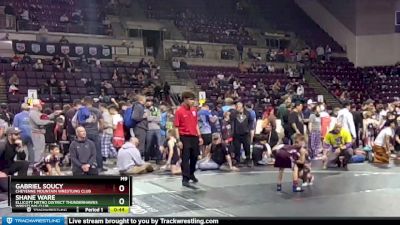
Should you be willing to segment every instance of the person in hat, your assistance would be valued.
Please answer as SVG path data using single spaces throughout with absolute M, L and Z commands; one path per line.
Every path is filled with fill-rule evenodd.
M 43 117 L 42 110 L 42 103 L 39 101 L 35 101 L 32 108 L 30 109 L 29 114 L 29 118 L 32 131 L 32 138 L 34 150 L 34 158 L 33 162 L 39 162 L 39 161 L 43 155 L 45 150 L 45 127 L 46 125 L 54 123 L 55 122 L 51 120 L 55 118 L 55 116 L 56 116 L 60 114 L 62 112 L 57 111 L 51 114 L 45 119 L 45 117 Z
M 324 139 L 323 146 L 324 150 L 323 163 L 324 170 L 329 166 L 336 164 L 340 167 L 347 169 L 347 165 L 349 162 L 353 154 L 352 144 L 353 142 L 352 136 L 348 130 L 344 128 L 340 122 L 337 122 L 332 131 L 328 132 Z
M 216 133 L 212 134 L 212 142 L 211 144 L 207 146 L 208 153 L 204 160 L 200 161 L 199 160 L 198 166 L 200 170 L 215 170 L 217 169 L 225 171 L 239 171 L 239 169 L 232 164 L 232 160 L 229 153 L 228 146 L 223 142 L 222 141 L 220 134 Z
M 20 136 L 21 130 L 15 127 L 9 127 L 6 132 L 6 139 L 0 141 L 0 171 L 5 174 L 9 175 L 13 175 L 17 173 L 18 176 L 27 176 L 29 166 L 29 162 L 24 160 L 26 159 L 25 146 L 24 146 Z M 17 158 L 17 160 L 14 159 Z

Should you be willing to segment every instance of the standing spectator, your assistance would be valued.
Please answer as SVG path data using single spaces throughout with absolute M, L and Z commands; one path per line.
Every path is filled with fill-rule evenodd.
M 313 110 L 312 108 L 312 113 L 309 118 L 308 129 L 310 133 L 309 143 L 310 149 L 309 148 L 310 156 L 312 159 L 316 158 L 320 152 L 322 146 L 321 145 L 321 122 L 320 107 L 318 106 L 314 106 Z
M 30 109 L 29 114 L 30 123 L 32 131 L 32 138 L 34 150 L 34 163 L 39 162 L 45 150 L 45 132 L 46 134 L 45 127 L 46 125 L 54 123 L 55 122 L 50 119 L 55 119 L 53 118 L 61 112 L 58 111 L 48 116 L 43 116 L 45 115 L 41 113 L 42 109 L 42 106 L 40 102 L 35 102 L 37 103 L 34 103 L 32 108 Z
M 288 120 L 290 128 L 289 133 L 292 140 L 293 140 L 293 135 L 296 134 L 300 134 L 304 135 L 304 123 L 302 111 L 303 109 L 303 104 L 300 102 L 296 102 L 293 111 L 289 113 Z
M 170 98 L 170 84 L 169 86 L 168 82 L 165 82 L 163 88 L 163 92 L 165 101 L 166 101 L 168 102 Z
M 142 158 L 141 157 L 141 153 L 138 149 L 137 147 L 139 144 L 139 140 L 135 137 L 131 137 L 128 142 L 126 142 L 118 152 L 117 161 L 117 166 L 121 175 L 133 175 L 147 173 L 151 172 L 154 170 L 151 164 L 144 162 Z
M 39 28 L 38 42 L 45 43 L 47 42 L 48 36 L 48 29 L 44 26 L 46 25 L 42 25 L 40 29 Z
M 102 113 L 103 123 L 102 132 L 100 136 L 101 142 L 101 147 L 102 157 L 105 158 L 112 156 L 111 152 L 115 152 L 114 146 L 112 145 L 113 133 L 113 119 L 105 103 L 100 103 L 99 108 Z
M 157 163 L 162 159 L 160 148 L 163 142 L 161 142 L 161 129 L 160 125 L 161 119 L 161 113 L 159 109 L 155 106 L 153 105 L 153 101 L 151 100 L 147 100 L 146 105 L 145 113 L 147 116 L 148 125 L 148 129 L 146 138 L 146 142 L 145 161 L 148 161 L 151 157 L 155 158 Z
M 137 100 L 133 107 L 132 120 L 134 120 L 136 124 L 134 128 L 134 132 L 135 136 L 139 139 L 138 148 L 142 155 L 144 155 L 145 151 L 146 143 L 146 137 L 148 129 L 148 125 L 147 116 L 145 113 L 145 109 L 146 97 L 142 95 L 137 95 Z
M 325 52 L 323 47 L 322 46 L 318 46 L 316 50 L 317 54 L 317 60 L 320 61 L 324 59 L 324 56 Z
M 31 164 L 34 163 L 34 153 L 32 137 L 32 131 L 30 123 L 29 114 L 29 106 L 25 103 L 24 102 L 21 106 L 22 111 L 14 116 L 13 127 L 17 128 L 21 131 L 20 136 L 22 141 L 25 146 L 27 146 L 28 156 L 28 160 Z
M 195 99 L 195 95 L 190 92 L 183 92 L 182 95 L 183 102 L 181 106 L 176 111 L 174 124 L 178 131 L 180 139 L 183 145 L 182 154 L 182 161 L 181 165 L 182 169 L 182 185 L 189 188 L 193 187 L 189 184 L 190 179 L 197 184 L 198 180 L 194 175 L 196 167 L 197 159 L 200 153 L 199 149 L 199 145 L 203 142 L 198 124 L 198 116 L 195 108 L 194 107 Z
M 250 134 L 253 127 L 253 121 L 250 112 L 243 107 L 243 103 L 239 102 L 236 105 L 236 110 L 233 110 L 231 116 L 231 120 L 233 132 L 233 143 L 236 163 L 239 164 L 240 162 L 240 156 L 241 146 L 243 145 L 246 157 L 246 162 L 248 167 L 253 167 L 252 162 L 250 159 L 250 145 L 251 139 L 250 141 L 251 136 Z
M 72 166 L 72 170 L 73 176 L 90 175 L 98 175 L 98 171 L 96 163 L 97 153 L 95 144 L 87 138 L 85 127 L 79 126 L 76 130 L 76 138 L 71 144 L 69 150 L 71 158 Z
M 243 60 L 243 52 L 244 48 L 241 42 L 239 42 L 236 47 L 237 50 L 239 55 L 239 59 L 240 61 Z
M 6 139 L 0 141 L 0 171 L 5 174 L 13 176 L 16 173 L 18 173 L 18 176 L 27 176 L 28 169 L 29 165 L 29 162 L 25 161 L 26 156 L 23 144 L 20 138 L 20 129 L 13 127 L 9 127 L 6 132 Z M 14 159 L 17 158 L 17 160 Z
M 13 5 L 13 3 L 9 3 L 9 4 L 5 6 L 4 11 L 4 12 L 6 16 L 6 28 L 8 29 L 12 29 L 14 28 L 15 20 L 15 11 Z
M 83 99 L 83 104 L 84 106 L 80 109 L 78 110 L 78 116 L 79 118 L 79 110 L 86 111 L 90 115 L 86 115 L 88 116 L 84 122 L 79 124 L 81 126 L 85 129 L 85 137 L 93 142 L 96 150 L 96 154 L 97 168 L 99 172 L 103 172 L 107 171 L 103 166 L 103 160 L 101 152 L 100 139 L 99 130 L 100 132 L 100 127 L 103 127 L 103 120 L 101 112 L 97 108 L 93 107 L 93 98 L 88 96 Z
M 351 133 L 353 139 L 355 139 L 357 137 L 356 132 L 353 115 L 350 111 L 351 107 L 351 103 L 348 101 L 347 101 L 343 103 L 344 107 L 344 108 L 339 111 L 337 117 L 337 121 L 342 124 L 343 128 L 347 130 Z
M 65 113 L 66 125 L 67 136 L 69 141 L 72 142 L 75 138 L 76 132 L 74 126 L 73 128 L 72 120 L 78 110 L 82 105 L 81 100 L 76 99 L 76 100 L 73 101 L 73 107 L 70 109 Z
M 203 145 L 201 150 L 203 155 L 205 154 L 204 149 L 205 151 L 205 146 L 211 145 L 212 139 L 211 122 L 212 116 L 208 105 L 204 104 L 198 112 L 199 121 L 198 125 L 200 130 L 201 136 L 203 140 Z

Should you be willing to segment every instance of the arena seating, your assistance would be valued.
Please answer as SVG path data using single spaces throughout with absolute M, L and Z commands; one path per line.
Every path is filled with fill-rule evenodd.
M 320 45 L 324 47 L 329 44 L 333 52 L 343 52 L 343 48 L 331 37 L 312 20 L 293 0 L 266 1 L 264 0 L 252 0 L 253 4 L 255 4 L 263 13 L 264 17 L 271 25 L 274 29 L 283 31 L 288 32 L 294 32 L 298 37 L 306 42 L 310 47 L 314 49 Z
M 10 108 L 11 111 L 16 112 L 19 110 L 21 101 L 22 103 L 27 95 L 28 89 L 39 89 L 54 73 L 57 80 L 65 80 L 66 84 L 71 94 L 67 95 L 54 94 L 52 95 L 39 93 L 39 98 L 46 103 L 46 107 L 50 107 L 55 104 L 63 104 L 70 103 L 75 99 L 79 99 L 85 96 L 99 97 L 100 86 L 100 82 L 105 81 L 111 81 L 114 69 L 118 69 L 119 74 L 132 74 L 134 69 L 139 65 L 135 64 L 125 63 L 122 65 L 114 66 L 113 62 L 102 62 L 102 67 L 97 69 L 94 65 L 82 67 L 82 71 L 72 73 L 66 72 L 53 72 L 53 67 L 47 62 L 44 66 L 44 70 L 40 72 L 35 72 L 30 64 L 20 64 L 14 71 L 9 63 L 0 63 L 0 70 L 4 72 L 6 83 L 15 72 L 19 79 L 19 93 L 14 95 L 9 93 L 7 97 Z M 130 83 L 112 82 L 115 93 L 110 95 L 110 97 L 116 97 L 123 94 L 125 89 L 129 92 L 133 90 L 143 88 L 137 83 Z M 96 89 L 97 94 L 89 94 L 88 90 L 81 78 L 92 79 Z
M 105 16 L 98 12 L 103 12 L 107 1 L 103 0 L 94 1 L 60 0 L 1 0 L 0 5 L 6 5 L 12 2 L 16 13 L 20 12 L 24 9 L 28 9 L 30 20 L 26 22 L 22 22 L 22 20 L 18 20 L 18 30 L 32 30 L 36 31 L 40 29 L 41 25 L 45 25 L 49 32 L 82 33 L 105 35 L 106 33 L 106 27 L 101 23 Z M 75 23 L 71 23 L 72 17 L 72 13 L 77 10 L 82 10 L 83 22 L 82 24 Z M 66 23 L 59 22 L 60 17 L 65 14 L 68 17 L 70 22 Z
M 213 1 L 209 0 L 205 1 L 190 1 L 174 0 L 170 1 L 166 5 L 164 1 L 156 0 L 149 1 L 146 1 L 146 14 L 148 18 L 157 19 L 165 19 L 174 20 L 175 24 L 186 38 L 197 41 L 201 41 L 236 44 L 240 42 L 246 45 L 255 45 L 257 44 L 256 40 L 251 37 L 245 27 L 254 26 L 254 22 L 244 13 L 240 13 L 236 12 L 234 6 L 236 5 L 231 1 Z
M 244 85 L 246 87 L 244 92 L 239 92 L 240 98 L 243 102 L 247 102 L 260 103 L 255 105 L 256 113 L 262 113 L 266 105 L 277 105 L 279 99 L 274 99 L 273 95 L 271 95 L 270 103 L 265 104 L 260 102 L 260 99 L 250 94 L 250 90 L 253 85 L 257 85 L 260 81 L 267 87 L 267 91 L 271 90 L 271 86 L 278 80 L 279 80 L 283 88 L 289 83 L 289 79 L 285 73 L 284 75 L 283 69 L 278 69 L 273 73 L 240 73 L 239 69 L 234 67 L 221 67 L 199 66 L 190 66 L 190 77 L 196 80 L 197 83 L 206 94 L 207 98 L 211 103 L 216 105 L 218 97 L 223 96 L 226 91 L 233 88 L 230 86 L 225 86 L 221 85 L 217 88 L 213 88 L 209 87 L 209 81 L 219 74 L 223 74 L 226 78 L 232 75 L 234 78 L 238 78 Z M 304 98 L 316 98 L 316 92 L 306 84 L 303 84 L 305 93 Z

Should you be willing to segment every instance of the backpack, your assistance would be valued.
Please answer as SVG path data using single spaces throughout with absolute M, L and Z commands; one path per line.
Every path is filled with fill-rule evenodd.
M 83 124 L 87 122 L 86 121 L 90 116 L 91 114 L 88 108 L 89 107 L 82 107 L 78 110 L 77 115 L 77 120 L 79 124 Z
M 128 108 L 124 111 L 123 118 L 123 125 L 127 128 L 134 128 L 136 124 L 136 121 L 132 119 L 133 110 L 133 106 Z
M 117 125 L 115 130 L 114 130 L 112 142 L 114 147 L 117 149 L 121 148 L 125 141 L 123 125 L 123 122 L 119 122 Z

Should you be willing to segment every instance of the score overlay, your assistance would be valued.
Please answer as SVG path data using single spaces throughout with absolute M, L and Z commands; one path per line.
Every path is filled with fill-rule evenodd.
M 9 203 L 12 208 L 12 212 L 54 212 L 58 213 L 62 212 L 103 213 L 128 213 L 131 205 L 132 194 L 131 189 L 131 177 L 127 176 L 77 177 L 12 177 L 9 184 Z

